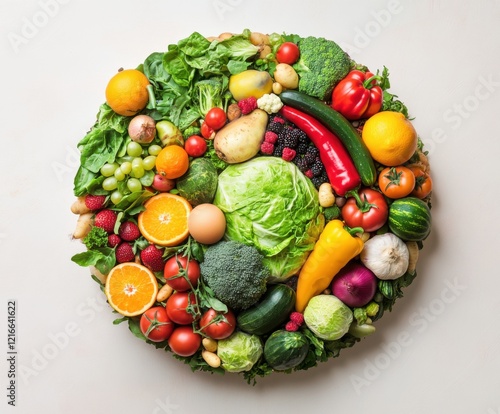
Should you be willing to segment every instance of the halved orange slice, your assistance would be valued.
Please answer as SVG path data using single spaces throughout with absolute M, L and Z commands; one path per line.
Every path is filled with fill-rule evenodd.
M 141 314 L 151 307 L 155 302 L 158 291 L 158 284 L 155 275 L 146 267 L 140 264 L 133 262 L 126 262 L 118 265 L 113 268 L 108 275 L 105 284 L 105 293 L 111 307 L 124 316 L 136 316 Z
M 143 236 L 150 242 L 158 245 L 167 247 L 176 246 L 182 243 L 188 237 L 188 218 L 192 208 L 189 202 L 183 197 L 169 193 L 160 193 L 147 200 L 144 204 L 145 210 L 140 213 L 138 217 L 138 226 Z

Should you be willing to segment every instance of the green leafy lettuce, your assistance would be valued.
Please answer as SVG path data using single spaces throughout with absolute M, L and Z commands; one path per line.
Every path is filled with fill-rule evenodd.
M 227 223 L 226 236 L 230 239 L 237 240 L 245 244 L 254 245 L 264 256 L 264 262 L 271 272 L 271 280 L 284 280 L 297 273 L 307 258 L 324 227 L 324 218 L 320 212 L 317 191 L 309 180 L 297 168 L 294 164 L 275 157 L 259 157 L 243 163 L 230 165 L 219 175 L 218 188 L 213 202 L 225 213 Z

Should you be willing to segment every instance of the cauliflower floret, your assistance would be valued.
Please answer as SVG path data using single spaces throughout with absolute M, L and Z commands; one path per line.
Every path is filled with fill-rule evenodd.
M 257 107 L 265 111 L 269 114 L 277 113 L 284 106 L 281 100 L 274 92 L 269 94 L 265 94 L 257 100 Z

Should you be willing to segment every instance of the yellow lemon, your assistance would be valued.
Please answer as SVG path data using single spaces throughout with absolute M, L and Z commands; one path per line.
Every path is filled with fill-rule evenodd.
M 382 111 L 374 115 L 367 120 L 363 127 L 362 134 L 362 139 L 367 147 L 373 159 L 381 164 L 388 166 L 398 166 L 408 161 L 415 152 L 417 148 L 418 138 L 417 133 L 413 125 L 402 113 L 391 111 Z

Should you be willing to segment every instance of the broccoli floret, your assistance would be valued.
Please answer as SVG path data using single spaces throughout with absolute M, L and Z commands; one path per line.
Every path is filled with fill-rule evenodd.
M 332 92 L 335 85 L 349 73 L 351 62 L 349 55 L 339 46 L 333 41 L 324 38 L 320 38 L 309 36 L 299 40 L 300 60 L 293 65 L 299 76 L 299 91 L 322 100 L 329 100 Z
M 213 291 L 216 298 L 223 302 L 229 307 L 235 310 L 243 310 L 254 304 L 265 293 L 270 272 L 263 264 L 263 257 L 256 248 L 236 241 L 221 241 L 208 247 L 204 254 L 204 259 L 200 266 L 202 278 L 208 287 Z

